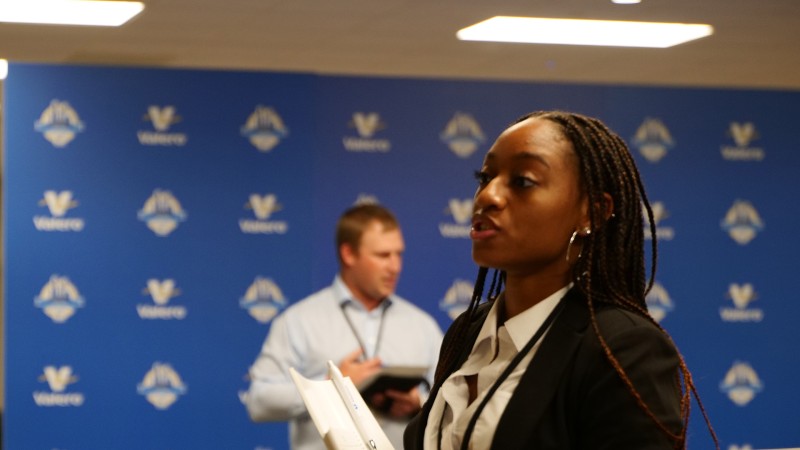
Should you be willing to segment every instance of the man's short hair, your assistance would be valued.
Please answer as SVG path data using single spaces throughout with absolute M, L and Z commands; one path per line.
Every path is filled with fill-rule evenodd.
M 399 228 L 399 223 L 393 213 L 383 206 L 376 204 L 360 204 L 352 207 L 345 211 L 340 218 L 337 224 L 336 231 L 336 251 L 341 261 L 340 249 L 343 244 L 348 244 L 354 251 L 358 251 L 362 235 L 368 226 L 373 222 L 377 221 L 382 225 L 385 232 Z

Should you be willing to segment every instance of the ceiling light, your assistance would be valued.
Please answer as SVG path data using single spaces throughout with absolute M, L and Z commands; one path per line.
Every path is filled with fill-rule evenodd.
M 0 22 L 65 25 L 114 26 L 120 26 L 141 12 L 145 8 L 142 2 L 124 1 L 63 0 L 5 0 L 0 3 Z
M 612 3 L 617 4 L 637 4 L 641 3 L 641 0 L 612 0 Z
M 645 47 L 666 48 L 713 34 L 713 29 L 710 25 L 673 23 L 587 20 L 543 18 L 496 16 L 458 31 L 456 36 L 462 40 L 507 42 L 607 46 Z
M 7 76 L 8 72 L 8 61 L 4 59 L 0 59 L 0 80 L 4 80 Z

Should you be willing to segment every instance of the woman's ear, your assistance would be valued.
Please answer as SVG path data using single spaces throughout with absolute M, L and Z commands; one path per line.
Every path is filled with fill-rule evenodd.
M 601 217 L 604 223 L 614 216 L 615 207 L 613 197 L 609 193 L 605 192 L 603 194 L 603 199 L 600 205 L 598 205 L 598 209 L 601 213 Z
M 579 235 L 583 236 L 591 233 L 591 229 L 590 214 L 589 206 L 590 204 L 588 195 L 584 195 L 581 201 L 581 217 L 577 231 Z
M 591 227 L 588 206 L 589 204 L 588 195 L 582 203 L 582 215 L 581 226 L 578 232 L 582 235 L 588 234 L 604 225 L 610 218 L 614 216 L 614 201 L 610 194 L 604 192 L 602 195 L 602 199 L 593 205 L 596 218 L 599 222 L 595 224 L 594 228 Z

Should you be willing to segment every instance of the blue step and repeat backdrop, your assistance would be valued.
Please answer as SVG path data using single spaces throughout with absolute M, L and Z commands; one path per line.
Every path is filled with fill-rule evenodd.
M 650 310 L 680 345 L 725 450 L 800 446 L 800 361 L 794 332 L 800 311 L 795 280 L 800 216 L 795 210 L 800 189 L 800 152 L 794 120 L 800 92 L 327 76 L 307 74 L 12 64 L 4 92 L 5 370 L 4 448 L 14 450 L 148 449 L 153 450 L 204 449 L 280 450 L 288 447 L 285 423 L 254 424 L 245 413 L 247 374 L 276 313 L 332 281 L 336 268 L 332 229 L 340 212 L 356 202 L 379 202 L 393 209 L 401 220 L 408 248 L 398 292 L 431 313 L 445 329 L 467 302 L 476 273 L 467 236 L 474 183 L 472 175 L 496 135 L 518 115 L 537 109 L 566 109 L 600 117 L 628 141 L 643 175 L 656 215 L 660 244 L 658 277 L 648 300 Z M 696 405 L 689 434 L 692 449 L 712 447 Z

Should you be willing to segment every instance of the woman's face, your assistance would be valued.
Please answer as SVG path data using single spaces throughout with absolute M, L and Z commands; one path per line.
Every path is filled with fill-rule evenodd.
M 472 257 L 478 265 L 504 270 L 510 275 L 522 275 L 567 276 L 569 267 L 565 257 L 572 232 L 583 230 L 588 224 L 587 202 L 581 194 L 576 156 L 569 141 L 565 138 L 557 125 L 547 119 L 529 118 L 504 130 L 485 157 L 483 166 L 477 175 L 479 186 L 475 195 L 472 236 Z

